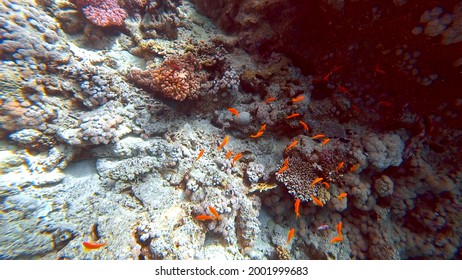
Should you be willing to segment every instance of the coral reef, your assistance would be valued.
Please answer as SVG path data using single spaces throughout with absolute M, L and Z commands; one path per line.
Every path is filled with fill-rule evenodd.
M 309 1 L 236 1 L 178 0 L 116 0 L 32 1 L 0 0 L 0 91 L 0 259 L 394 259 L 457 259 L 461 257 L 461 159 L 462 129 L 459 120 L 462 102 L 454 92 L 460 61 L 461 3 L 426 3 L 418 5 L 411 1 L 392 1 L 388 3 L 320 0 Z M 196 9 L 212 18 L 228 34 L 224 35 L 208 19 L 196 13 Z M 83 242 L 106 244 L 98 249 L 86 251 Z M 334 25 L 340 14 L 344 25 Z M 398 19 L 401 28 L 392 28 Z

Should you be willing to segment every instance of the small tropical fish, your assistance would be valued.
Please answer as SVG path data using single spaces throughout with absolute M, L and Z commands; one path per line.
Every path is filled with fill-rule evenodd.
M 315 185 L 317 183 L 323 180 L 323 178 L 319 177 L 318 177 L 311 183 L 311 187 Z
M 360 164 L 358 163 L 356 164 L 354 164 L 349 170 L 349 172 L 354 172 L 359 168 Z
M 355 111 L 355 112 L 359 114 L 363 114 L 364 113 L 363 111 L 358 105 L 354 104 L 350 107 Z
M 226 159 L 228 159 L 232 154 L 232 150 L 229 150 L 226 155 Z
M 256 134 L 252 135 L 249 136 L 252 138 L 258 138 L 262 136 L 264 132 L 262 131 L 258 131 Z
M 220 216 L 214 207 L 210 206 L 209 205 L 209 209 L 210 211 L 216 219 L 221 220 L 221 217 Z
M 283 166 L 281 168 L 277 173 L 277 174 L 281 174 L 283 172 L 288 169 L 289 159 L 288 157 L 287 157 L 284 162 Z
M 340 220 L 337 225 L 337 231 L 339 235 L 340 236 L 342 236 L 343 238 L 342 229 L 343 224 Z
M 318 206 L 323 207 L 324 205 L 319 199 L 315 197 L 311 194 L 310 193 L 310 197 L 312 198 L 314 204 Z
M 337 90 L 340 92 L 348 95 L 351 96 L 351 93 L 344 87 L 340 85 L 338 85 Z
M 323 134 L 316 134 L 316 135 L 311 138 L 314 139 L 324 138 L 326 136 Z
M 202 149 L 199 153 L 196 159 L 196 161 L 200 159 L 201 158 L 205 151 L 205 149 Z
M 374 69 L 374 73 L 375 72 L 379 74 L 386 74 L 386 72 L 382 69 L 381 68 L 379 63 L 377 63 Z
M 85 249 L 90 249 L 88 250 L 96 249 L 100 248 L 106 245 L 106 243 L 96 243 L 84 241 L 83 243 L 82 243 Z
M 340 162 L 335 171 L 338 172 L 341 168 L 342 170 L 343 165 L 344 167 L 344 162 L 342 162 L 344 161 Z
M 294 113 L 290 115 L 285 118 L 288 119 L 295 118 L 301 115 L 297 113 Z
M 216 218 L 212 216 L 203 214 L 204 215 L 200 215 L 196 216 L 196 219 L 203 221 L 210 220 L 216 220 Z
M 317 228 L 318 232 L 319 231 L 325 230 L 329 228 L 329 225 L 325 224 L 321 225 L 318 227 Z
M 334 65 L 334 67 L 332 71 L 332 72 L 336 72 L 342 69 L 344 66 L 340 66 Z
M 288 234 L 288 238 L 286 244 L 289 244 L 293 237 L 294 237 L 295 229 L 296 228 L 293 228 L 289 230 Z
M 298 97 L 294 98 L 293 98 L 290 100 L 294 103 L 302 101 L 305 97 L 304 95 L 299 95 Z
M 264 132 L 267 126 L 266 124 L 263 124 L 260 128 L 258 132 Z
M 333 238 L 332 238 L 330 242 L 331 242 L 331 244 L 335 243 L 340 242 L 343 240 L 343 236 L 337 236 Z
M 378 104 L 379 107 L 386 107 L 391 108 L 395 107 L 392 105 L 394 104 L 388 101 L 380 101 Z
M 287 152 L 288 151 L 294 147 L 298 144 L 298 141 L 296 140 L 294 140 L 290 145 L 286 147 L 285 151 Z
M 334 67 L 323 79 L 323 81 L 327 81 L 331 75 L 343 68 L 345 66 L 334 66 Z
M 224 139 L 220 145 L 219 144 L 218 151 L 222 149 L 228 142 L 229 141 L 229 137 L 227 134 Z
M 276 99 L 278 98 L 272 97 L 271 97 L 267 99 L 266 98 L 265 103 L 269 104 L 268 103 L 278 100 Z
M 300 216 L 299 210 L 300 202 L 301 202 L 299 198 L 297 198 L 294 204 L 295 212 L 297 218 L 301 217 Z
M 231 113 L 237 117 L 239 117 L 239 113 L 237 109 L 233 108 L 228 108 L 227 110 Z
M 347 197 L 348 194 L 345 192 L 342 193 L 337 196 L 338 201 L 339 200 L 342 200 Z
M 333 73 L 332 71 L 330 72 L 325 76 L 324 76 L 322 80 L 325 81 L 327 81 L 329 78 Z
M 232 163 L 233 168 L 234 167 L 236 162 L 243 156 L 242 153 L 240 153 L 236 154 L 233 158 Z
M 322 182 L 322 185 L 327 189 L 331 188 L 330 187 L 330 185 L 326 182 Z
M 324 139 L 321 143 L 321 145 L 326 145 L 330 140 L 330 138 L 328 138 Z
M 303 127 L 305 131 L 308 131 L 309 129 L 308 125 L 304 122 L 300 120 L 299 122 Z

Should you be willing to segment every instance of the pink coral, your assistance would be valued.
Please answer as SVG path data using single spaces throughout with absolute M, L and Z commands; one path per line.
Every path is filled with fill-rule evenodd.
M 199 73 L 200 67 L 199 61 L 190 53 L 187 54 L 173 58 L 169 58 L 159 67 L 155 69 L 151 69 L 144 71 L 136 69 L 131 70 L 129 77 L 136 84 L 153 93 L 159 92 L 165 97 L 180 101 L 182 101 L 187 98 L 190 99 L 194 99 L 198 98 L 199 90 L 204 77 Z
M 74 0 L 73 2 L 79 7 L 81 7 L 84 14 L 87 19 L 94 24 L 102 27 L 109 26 L 118 26 L 122 25 L 123 21 L 127 16 L 126 11 L 119 6 L 116 0 Z

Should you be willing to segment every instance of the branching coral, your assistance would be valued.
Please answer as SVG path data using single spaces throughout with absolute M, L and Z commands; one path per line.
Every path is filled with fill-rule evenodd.
M 200 69 L 199 61 L 190 53 L 186 54 L 175 58 L 173 57 L 169 58 L 159 67 L 154 69 L 142 71 L 142 70 L 135 69 L 131 71 L 129 77 L 135 84 L 140 86 L 151 92 L 155 93 L 159 92 L 165 97 L 180 101 L 187 99 L 197 99 L 203 78 L 198 72 Z

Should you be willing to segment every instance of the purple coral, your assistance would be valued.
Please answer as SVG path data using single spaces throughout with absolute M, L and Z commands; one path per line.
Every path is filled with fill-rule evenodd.
M 126 11 L 119 6 L 116 0 L 72 0 L 78 7 L 81 7 L 84 14 L 87 19 L 94 24 L 102 27 L 109 26 L 118 26 L 122 25 L 123 21 L 127 16 Z

